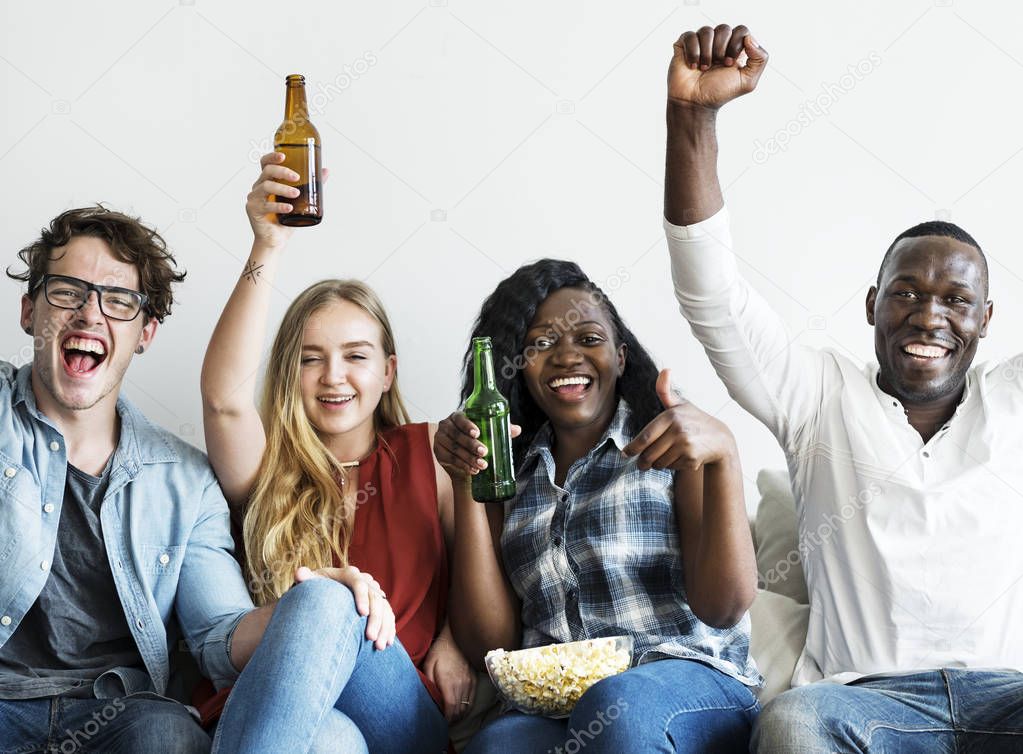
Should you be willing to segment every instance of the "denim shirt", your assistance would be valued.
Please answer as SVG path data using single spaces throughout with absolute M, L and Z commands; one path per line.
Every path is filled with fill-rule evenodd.
M 120 397 L 116 408 L 121 422 L 119 442 L 111 460 L 109 484 L 99 512 L 104 541 L 120 603 L 147 670 L 116 668 L 105 673 L 95 682 L 95 696 L 107 698 L 142 692 L 166 693 L 170 646 L 180 629 L 201 670 L 220 689 L 239 675 L 229 660 L 229 641 L 238 622 L 253 606 L 233 551 L 227 504 L 204 454 L 148 421 L 132 404 Z M 8 640 L 39 595 L 49 575 L 49 564 L 55 549 L 68 464 L 64 438 L 50 420 L 38 411 L 31 385 L 31 363 L 16 370 L 11 364 L 0 361 L 0 647 Z

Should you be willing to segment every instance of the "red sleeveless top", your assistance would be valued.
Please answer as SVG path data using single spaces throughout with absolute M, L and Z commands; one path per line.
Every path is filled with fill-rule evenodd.
M 349 549 L 349 563 L 374 577 L 380 583 L 395 614 L 397 635 L 418 670 L 422 681 L 433 698 L 442 706 L 440 691 L 422 673 L 421 666 L 432 643 L 445 622 L 449 580 L 447 554 L 438 512 L 438 498 L 433 451 L 430 443 L 428 423 L 402 425 L 379 433 L 377 447 L 360 464 L 353 531 Z
M 421 681 L 439 707 L 443 710 L 443 700 L 438 688 L 423 673 L 421 667 L 429 649 L 445 622 L 449 582 L 447 553 L 439 517 L 435 468 L 428 423 L 404 425 L 381 432 L 375 449 L 359 464 L 359 480 L 352 537 L 349 547 L 349 562 L 377 580 L 385 592 L 396 618 L 396 633 L 418 671 Z M 204 682 L 193 696 L 193 704 L 198 708 L 204 726 L 218 718 L 230 692 L 230 686 L 215 694 L 211 683 Z

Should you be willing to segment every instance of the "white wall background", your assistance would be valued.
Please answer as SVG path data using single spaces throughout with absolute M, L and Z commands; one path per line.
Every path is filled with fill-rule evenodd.
M 521 263 L 547 254 L 571 258 L 610 288 L 622 314 L 691 399 L 728 422 L 740 440 L 750 502 L 757 468 L 784 464 L 772 437 L 730 401 L 675 308 L 661 227 L 664 80 L 672 43 L 683 30 L 720 22 L 748 24 L 772 57 L 757 93 L 730 105 L 721 117 L 721 174 L 747 274 L 788 321 L 798 341 L 841 349 L 857 361 L 874 358 L 861 303 L 884 250 L 896 232 L 925 219 L 948 218 L 971 231 L 990 255 L 996 314 L 982 360 L 1015 353 L 1023 294 L 1023 262 L 1018 237 L 1023 57 L 1017 41 L 1023 10 L 1007 3 L 958 0 L 764 3 L 656 0 L 641 2 L 410 0 L 385 2 L 104 2 L 4 2 L 0 9 L 0 246 L 5 264 L 60 210 L 101 200 L 156 224 L 190 275 L 152 350 L 131 367 L 126 391 L 153 419 L 195 444 L 202 445 L 198 374 L 209 335 L 251 243 L 242 203 L 282 114 L 284 74 L 305 73 L 332 178 L 326 190 L 326 220 L 319 228 L 298 232 L 275 290 L 274 325 L 290 299 L 316 278 L 350 275 L 368 280 L 384 298 L 397 330 L 403 388 L 416 419 L 441 418 L 456 406 L 459 359 L 483 294 Z M 3 281 L 0 357 L 22 363 L 30 342 L 17 325 L 19 288 Z

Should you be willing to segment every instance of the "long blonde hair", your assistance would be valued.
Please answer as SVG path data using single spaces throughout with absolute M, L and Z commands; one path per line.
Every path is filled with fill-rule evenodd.
M 300 387 L 302 342 L 305 325 L 312 315 L 330 304 L 345 301 L 358 305 L 377 321 L 380 327 L 385 358 L 395 354 L 395 339 L 386 313 L 376 294 L 364 283 L 354 280 L 323 280 L 304 290 L 287 309 L 271 349 L 263 389 L 262 412 L 267 441 L 261 467 L 244 520 L 243 531 L 250 578 L 249 587 L 257 604 L 265 605 L 280 597 L 292 584 L 295 567 L 303 564 L 315 569 L 336 562 L 346 565 L 356 502 L 345 471 L 323 442 L 305 412 Z M 383 394 L 374 412 L 375 432 L 401 425 L 410 420 L 395 377 L 389 390 Z

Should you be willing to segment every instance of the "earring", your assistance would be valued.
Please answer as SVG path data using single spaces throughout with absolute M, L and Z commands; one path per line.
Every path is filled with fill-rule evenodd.
M 143 354 L 145 349 L 142 345 L 139 345 L 135 350 L 135 354 L 141 355 Z

